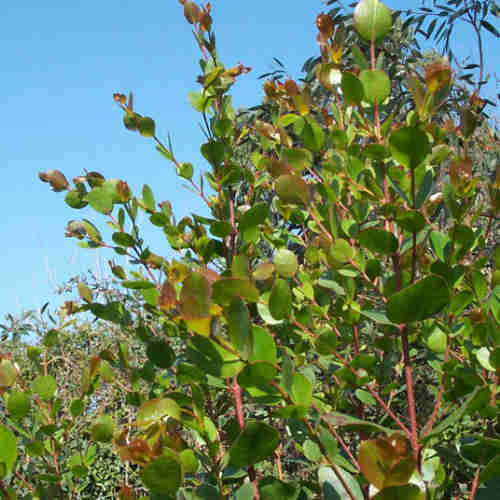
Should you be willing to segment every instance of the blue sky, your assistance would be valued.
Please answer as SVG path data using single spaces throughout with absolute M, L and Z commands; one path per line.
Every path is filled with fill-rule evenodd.
M 204 139 L 197 124 L 199 115 L 190 108 L 186 93 L 197 89 L 199 51 L 177 0 L 138 2 L 115 0 L 75 2 L 62 1 L 4 0 L 0 20 L 2 55 L 2 76 L 0 80 L 0 99 L 3 117 L 0 123 L 0 149 L 3 161 L 0 209 L 3 216 L 3 243 L 0 248 L 0 269 L 3 285 L 0 289 L 0 322 L 6 314 L 39 307 L 49 300 L 52 307 L 63 300 L 54 295 L 55 285 L 90 268 L 99 273 L 108 274 L 107 260 L 115 256 L 107 250 L 90 251 L 79 249 L 75 240 L 64 238 L 64 227 L 70 218 L 90 217 L 101 228 L 105 219 L 87 209 L 77 212 L 66 206 L 63 193 L 54 193 L 36 177 L 39 171 L 59 169 L 70 179 L 86 170 L 100 172 L 107 177 L 125 179 L 137 194 L 144 183 L 151 185 L 158 201 L 170 200 L 178 217 L 203 210 L 201 203 L 174 174 L 173 167 L 156 152 L 152 142 L 124 129 L 121 123 L 122 113 L 112 100 L 112 93 L 134 91 L 136 111 L 155 118 L 160 138 L 171 134 L 177 159 L 194 163 L 198 173 L 205 168 L 198 148 Z M 300 77 L 300 68 L 307 57 L 317 54 L 315 16 L 325 8 L 321 0 L 236 2 L 227 0 L 211 0 L 220 56 L 228 68 L 240 62 L 252 68 L 252 72 L 240 78 L 233 93 L 235 107 L 255 105 L 262 94 L 257 76 L 273 69 L 272 57 L 280 58 L 294 79 Z M 454 46 L 463 55 L 473 54 L 472 33 L 461 29 Z M 498 40 L 488 35 L 486 42 L 486 57 L 490 68 L 499 67 Z M 159 231 L 152 250 L 166 256 L 171 255 Z M 385 4 L 392 8 L 417 7 L 421 2 L 387 0 Z

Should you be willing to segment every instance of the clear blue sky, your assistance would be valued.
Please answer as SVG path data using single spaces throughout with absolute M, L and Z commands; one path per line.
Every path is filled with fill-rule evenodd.
M 116 0 L 73 2 L 58 0 L 3 0 L 0 19 L 0 37 L 2 52 L 0 147 L 2 162 L 2 187 L 0 209 L 3 215 L 0 269 L 3 284 L 0 288 L 0 323 L 6 313 L 39 307 L 48 299 L 54 306 L 63 299 L 54 295 L 55 285 L 90 268 L 108 274 L 107 260 L 115 256 L 107 250 L 90 251 L 79 249 L 75 240 L 64 238 L 65 223 L 71 218 L 90 217 L 102 228 L 105 220 L 90 210 L 75 211 L 64 205 L 64 193 L 52 193 L 47 185 L 38 181 L 37 172 L 52 169 L 62 170 L 69 180 L 87 170 L 100 172 L 107 177 L 125 179 L 137 193 L 144 182 L 151 185 L 158 201 L 170 199 L 179 217 L 203 209 L 196 196 L 182 186 L 171 165 L 156 152 L 152 142 L 125 130 L 121 123 L 122 114 L 112 99 L 113 92 L 134 92 L 137 112 L 155 117 L 160 138 L 170 132 L 178 160 L 192 162 L 200 173 L 205 167 L 198 150 L 203 138 L 197 124 L 199 115 L 190 109 L 186 92 L 199 89 L 197 82 L 199 53 L 178 0 L 139 2 Z M 315 16 L 326 7 L 320 0 L 287 1 L 254 0 L 250 2 L 211 0 L 220 56 L 228 67 L 240 62 L 253 68 L 253 72 L 240 78 L 233 95 L 236 107 L 257 104 L 262 93 L 256 77 L 272 68 L 272 57 L 279 57 L 294 78 L 301 77 L 300 68 L 307 57 L 317 54 Z M 499 67 L 499 41 L 490 36 L 486 40 L 486 53 L 489 68 Z M 464 55 L 472 53 L 472 35 L 461 30 L 454 47 Z M 169 256 L 168 246 L 157 230 L 152 251 Z M 421 1 L 386 0 L 390 8 L 417 7 Z

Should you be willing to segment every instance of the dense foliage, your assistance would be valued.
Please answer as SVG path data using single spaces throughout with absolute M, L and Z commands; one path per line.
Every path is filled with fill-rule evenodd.
M 78 301 L 67 301 L 55 317 L 35 321 L 40 341 L 28 347 L 14 337 L 0 360 L 0 385 L 6 417 L 0 427 L 0 493 L 7 499 L 63 498 L 226 499 L 429 499 L 496 498 L 500 475 L 499 376 L 500 370 L 500 249 L 498 245 L 500 209 L 500 143 L 488 119 L 480 92 L 485 76 L 482 41 L 478 77 L 455 82 L 448 58 L 420 52 L 413 37 L 429 18 L 412 16 L 404 21 L 377 0 L 361 0 L 350 15 L 339 7 L 316 18 L 320 56 L 306 61 L 306 78 L 297 84 L 278 69 L 264 84 L 264 103 L 242 114 L 234 111 L 229 91 L 237 78 L 249 71 L 243 64 L 227 69 L 217 55 L 210 7 L 183 0 L 184 13 L 202 53 L 199 91 L 188 95 L 204 126 L 207 140 L 200 149 L 210 168 L 197 183 L 192 165 L 176 158 L 170 140 L 161 141 L 153 119 L 135 112 L 132 95 L 114 94 L 126 128 L 154 141 L 157 149 L 206 203 L 207 212 L 176 221 L 170 202 L 158 202 L 148 184 L 135 196 L 126 182 L 91 172 L 74 178 L 72 187 L 63 173 L 53 170 L 39 174 L 75 211 L 87 207 L 104 216 L 112 233 L 108 242 L 90 219 L 70 220 L 65 231 L 85 248 L 105 248 L 130 260 L 132 272 L 109 260 L 119 287 L 78 280 Z M 458 4 L 481 6 L 470 25 L 497 35 L 487 16 L 499 14 L 494 2 L 451 1 L 441 9 L 449 23 L 442 27 L 431 19 L 424 34 L 451 29 Z M 141 210 L 179 255 L 170 261 L 145 243 L 137 220 Z

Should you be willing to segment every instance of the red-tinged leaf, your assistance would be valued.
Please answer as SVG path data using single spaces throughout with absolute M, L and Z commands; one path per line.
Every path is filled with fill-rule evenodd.
M 162 286 L 158 302 L 158 305 L 162 310 L 167 311 L 175 307 L 177 300 L 177 296 L 175 287 L 169 281 L 165 281 Z
M 207 317 L 210 315 L 210 296 L 211 294 L 209 282 L 201 273 L 193 273 L 184 280 L 180 296 L 181 311 L 184 318 L 189 319 L 193 319 Z

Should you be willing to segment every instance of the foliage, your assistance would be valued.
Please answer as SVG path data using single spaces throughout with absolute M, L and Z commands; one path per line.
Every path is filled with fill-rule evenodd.
M 184 12 L 202 52 L 199 92 L 190 93 L 191 104 L 201 115 L 208 140 L 200 148 L 210 170 L 196 183 L 193 165 L 177 160 L 170 142 L 161 142 L 154 120 L 135 112 L 132 95 L 113 94 L 124 113 L 124 127 L 149 139 L 206 203 L 208 215 L 193 214 L 176 222 L 169 202 L 158 202 L 148 184 L 135 196 L 126 182 L 91 172 L 74 178 L 72 187 L 62 172 L 50 171 L 39 174 L 56 191 L 66 191 L 66 203 L 77 210 L 87 206 L 105 217 L 113 233 L 109 243 L 90 219 L 69 221 L 65 234 L 85 248 L 106 248 L 130 259 L 134 271 L 109 262 L 126 295 L 98 294 L 84 282 L 78 283 L 79 300 L 66 303 L 57 326 L 47 331 L 40 361 L 22 361 L 26 375 L 8 354 L 1 359 L 0 376 L 9 417 L 0 430 L 2 495 L 16 499 L 23 468 L 32 461 L 25 446 L 34 439 L 48 473 L 33 478 L 46 484 L 25 498 L 69 495 L 75 475 L 93 468 L 83 453 L 75 460 L 58 459 L 69 431 L 78 430 L 96 446 L 110 442 L 121 460 L 136 467 L 150 498 L 258 498 L 399 499 L 494 498 L 499 475 L 498 377 L 500 369 L 500 247 L 496 247 L 500 209 L 499 141 L 485 117 L 480 91 L 457 93 L 449 61 L 441 57 L 398 71 L 393 31 L 406 38 L 401 20 L 377 0 L 361 0 L 343 27 L 332 15 L 319 14 L 317 22 L 321 58 L 309 61 L 309 74 L 302 84 L 273 77 L 264 83 L 265 100 L 258 112 L 243 119 L 233 109 L 229 90 L 247 66 L 225 67 L 217 56 L 210 7 L 183 0 Z M 49 351 L 75 315 L 91 315 L 117 329 L 124 340 L 100 350 L 76 348 L 80 392 L 71 404 L 59 396 L 57 361 L 49 362 Z M 146 246 L 137 223 L 140 210 L 162 231 L 178 259 L 167 260 Z M 124 474 L 119 498 L 136 498 L 141 488 Z M 143 354 L 132 359 L 129 348 L 139 343 Z M 85 412 L 92 403 L 97 410 L 90 423 Z

